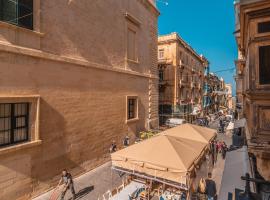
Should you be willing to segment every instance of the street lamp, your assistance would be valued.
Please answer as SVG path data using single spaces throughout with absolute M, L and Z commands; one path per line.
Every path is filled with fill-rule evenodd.
M 268 181 L 263 180 L 254 178 L 250 178 L 250 177 L 249 173 L 246 173 L 246 175 L 241 177 L 241 179 L 246 181 L 245 190 L 244 192 L 239 194 L 239 200 L 259 200 L 263 199 L 257 194 L 252 193 L 250 189 L 250 182 L 261 183 L 261 184 L 270 185 L 270 182 Z
M 242 176 L 241 179 L 246 181 L 245 190 L 244 192 L 239 194 L 239 200 L 256 200 L 256 199 L 252 197 L 252 194 L 250 188 L 250 177 L 249 173 L 246 173 L 246 176 Z

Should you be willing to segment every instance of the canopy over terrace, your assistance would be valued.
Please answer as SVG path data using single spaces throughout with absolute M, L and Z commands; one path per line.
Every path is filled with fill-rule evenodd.
M 173 132 L 166 131 L 149 139 L 121 150 L 112 154 L 112 166 L 117 170 L 128 172 L 143 176 L 187 190 L 188 186 L 189 174 L 193 169 L 196 162 L 200 160 L 204 152 L 208 145 L 208 142 L 215 136 L 215 132 L 208 132 L 209 135 L 200 137 L 195 135 L 194 130 L 201 133 L 202 129 L 196 125 L 189 139 L 187 136 L 182 138 L 180 135 L 188 130 L 186 125 L 183 125 L 169 130 L 174 130 Z M 195 139 L 191 139 L 193 134 Z
M 170 135 L 171 136 L 183 138 L 193 140 L 199 142 L 206 143 L 208 144 L 216 135 L 216 130 L 208 128 L 187 123 L 177 127 L 169 129 L 161 133 L 162 134 Z

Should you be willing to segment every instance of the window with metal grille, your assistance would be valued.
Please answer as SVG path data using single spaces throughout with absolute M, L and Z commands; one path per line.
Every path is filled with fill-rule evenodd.
M 263 46 L 259 47 L 259 82 L 261 85 L 270 84 L 270 45 L 268 46 Z
M 135 98 L 129 98 L 128 101 L 128 119 L 133 119 L 137 117 L 136 115 L 138 114 L 136 113 L 137 107 L 137 99 Z
M 29 103 L 1 103 L 0 106 L 0 146 L 3 146 L 10 145 L 26 141 L 28 141 L 28 135 L 29 107 Z
M 264 22 L 258 23 L 258 33 L 265 33 L 270 32 L 270 21 L 268 21 Z
M 29 29 L 33 30 L 33 0 L 0 0 L 0 20 L 12 24 Z

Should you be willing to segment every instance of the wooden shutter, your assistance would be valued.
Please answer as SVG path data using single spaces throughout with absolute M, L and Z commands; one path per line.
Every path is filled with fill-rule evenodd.
M 270 45 L 268 46 L 263 46 L 259 47 L 259 82 L 261 85 L 270 84 Z

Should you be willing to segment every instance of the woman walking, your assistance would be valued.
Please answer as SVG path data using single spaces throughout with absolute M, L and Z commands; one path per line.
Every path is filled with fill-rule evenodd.
M 199 182 L 199 184 L 197 190 L 198 196 L 198 200 L 206 200 L 206 182 L 204 178 L 201 178 Z

